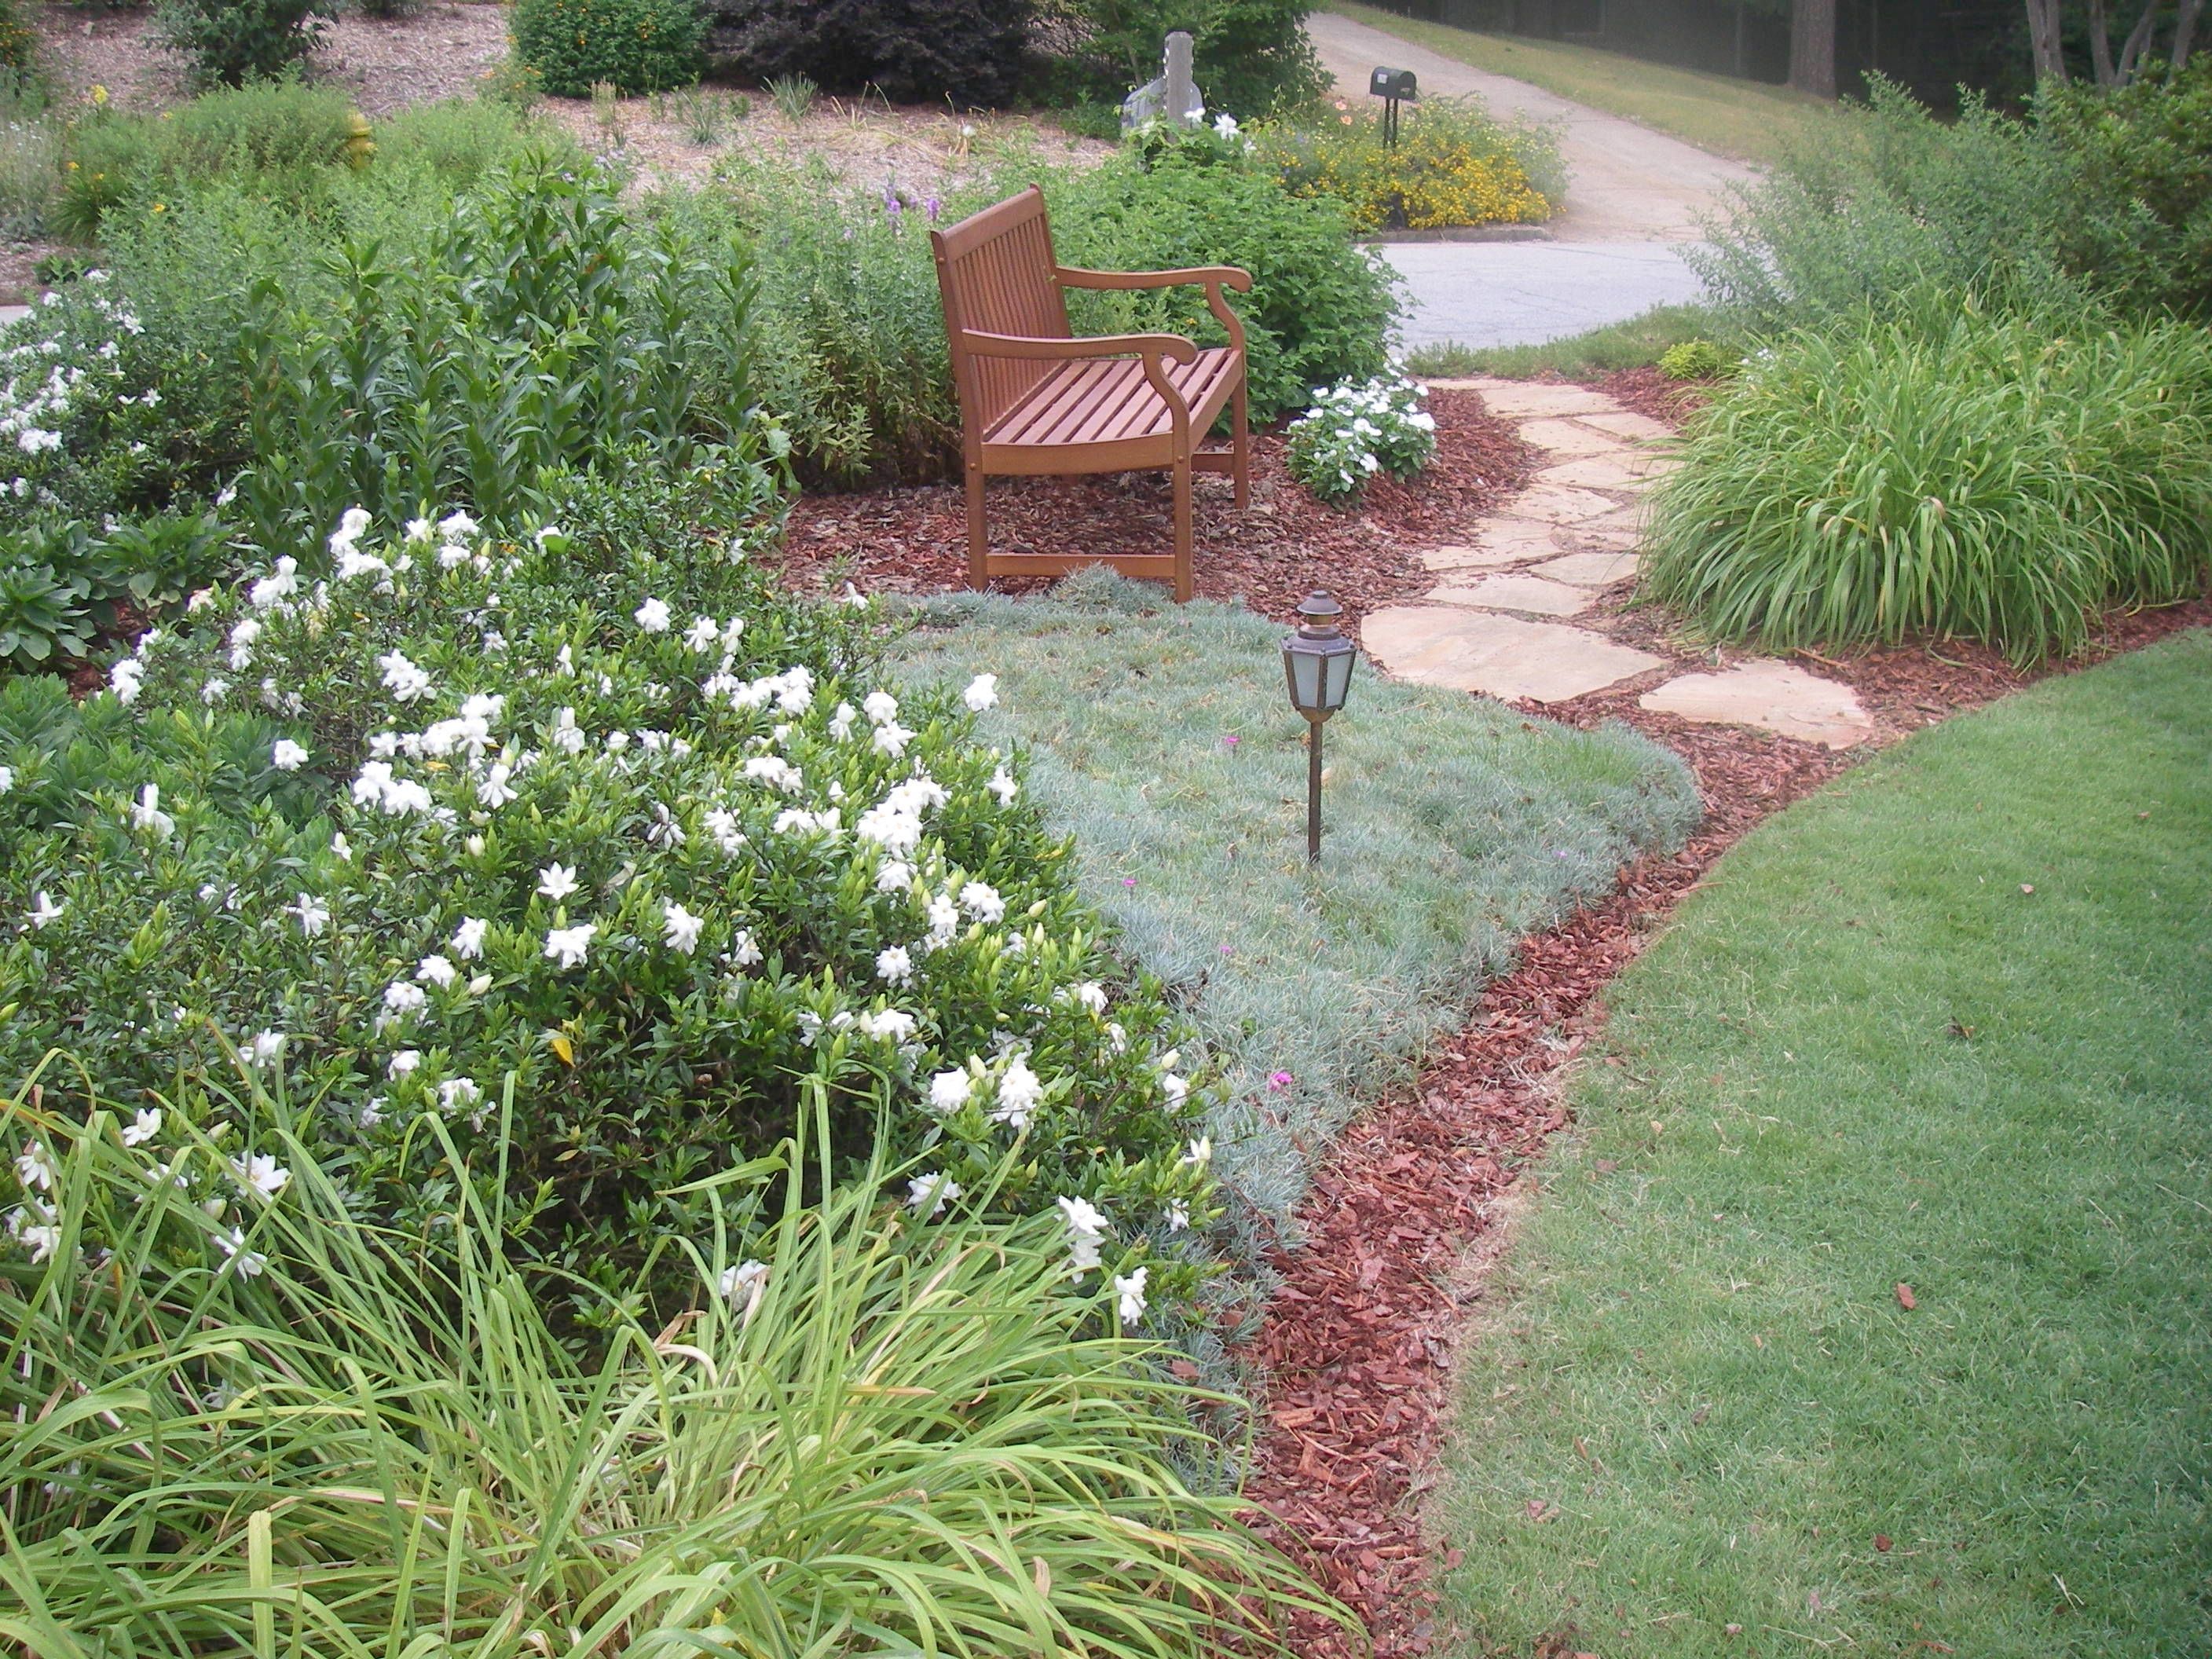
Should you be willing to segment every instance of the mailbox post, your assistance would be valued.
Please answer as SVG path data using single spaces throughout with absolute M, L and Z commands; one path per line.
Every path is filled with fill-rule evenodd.
M 1409 70 L 1395 70 L 1378 66 L 1370 73 L 1370 94 L 1384 99 L 1383 139 L 1386 146 L 1395 147 L 1398 141 L 1401 101 L 1413 101 L 1417 96 L 1415 74 Z

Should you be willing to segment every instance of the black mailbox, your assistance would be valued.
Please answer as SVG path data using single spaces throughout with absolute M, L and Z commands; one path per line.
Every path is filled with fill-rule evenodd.
M 1413 71 L 1377 67 L 1371 72 L 1370 90 L 1371 95 L 1391 100 L 1412 100 L 1416 98 L 1416 77 Z

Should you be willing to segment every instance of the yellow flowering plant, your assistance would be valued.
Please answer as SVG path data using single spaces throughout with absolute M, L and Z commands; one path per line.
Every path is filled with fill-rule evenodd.
M 1396 143 L 1386 143 L 1380 119 L 1338 99 L 1304 119 L 1268 125 L 1254 133 L 1254 157 L 1272 169 L 1285 191 L 1296 198 L 1332 198 L 1346 204 L 1358 231 L 1542 222 L 1554 215 L 1564 181 L 1555 135 L 1543 127 L 1497 122 L 1478 100 L 1438 100 L 1407 111 Z

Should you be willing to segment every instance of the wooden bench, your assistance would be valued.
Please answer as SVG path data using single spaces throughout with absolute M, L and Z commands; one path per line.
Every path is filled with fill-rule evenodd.
M 1059 574 L 1101 560 L 1133 576 L 1171 580 L 1178 602 L 1192 595 L 1192 472 L 1228 472 L 1240 509 L 1249 501 L 1244 329 L 1223 297 L 1224 288 L 1249 291 L 1249 274 L 1226 265 L 1139 273 L 1092 271 L 1056 263 L 1042 192 L 1035 186 L 931 235 L 962 418 L 971 586 L 981 590 L 993 574 Z M 1174 474 L 1174 548 L 1171 555 L 994 554 L 988 549 L 984 489 L 988 476 L 1086 474 L 1164 469 Z M 1139 289 L 1185 284 L 1204 286 L 1207 306 L 1230 337 L 1227 347 L 1201 348 L 1182 337 L 1162 333 L 1071 337 L 1064 289 Z M 1232 416 L 1230 448 L 1202 451 L 1196 447 L 1226 406 Z

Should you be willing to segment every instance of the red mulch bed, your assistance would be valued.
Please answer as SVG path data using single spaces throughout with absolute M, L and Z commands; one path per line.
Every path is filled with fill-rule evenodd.
M 1430 401 L 1439 424 L 1437 459 L 1411 481 L 1377 480 L 1354 509 L 1322 506 L 1286 474 L 1280 434 L 1254 434 L 1251 508 L 1237 513 L 1227 479 L 1203 475 L 1195 481 L 1195 583 L 1200 598 L 1243 602 L 1261 614 L 1285 617 L 1314 588 L 1329 588 L 1353 615 L 1420 595 L 1435 581 L 1417 559 L 1419 549 L 1462 537 L 1527 480 L 1536 459 L 1510 424 L 1488 415 L 1475 392 L 1437 392 Z M 787 582 L 804 590 L 824 590 L 849 580 L 866 592 L 935 592 L 965 586 L 967 565 L 964 495 L 956 483 L 806 496 L 793 508 L 782 564 Z M 992 480 L 988 486 L 992 547 L 1001 553 L 1164 552 L 1171 548 L 1171 494 L 1167 473 L 1132 473 L 1091 477 Z M 1010 578 L 994 582 L 994 592 L 1036 592 L 1054 578 Z

